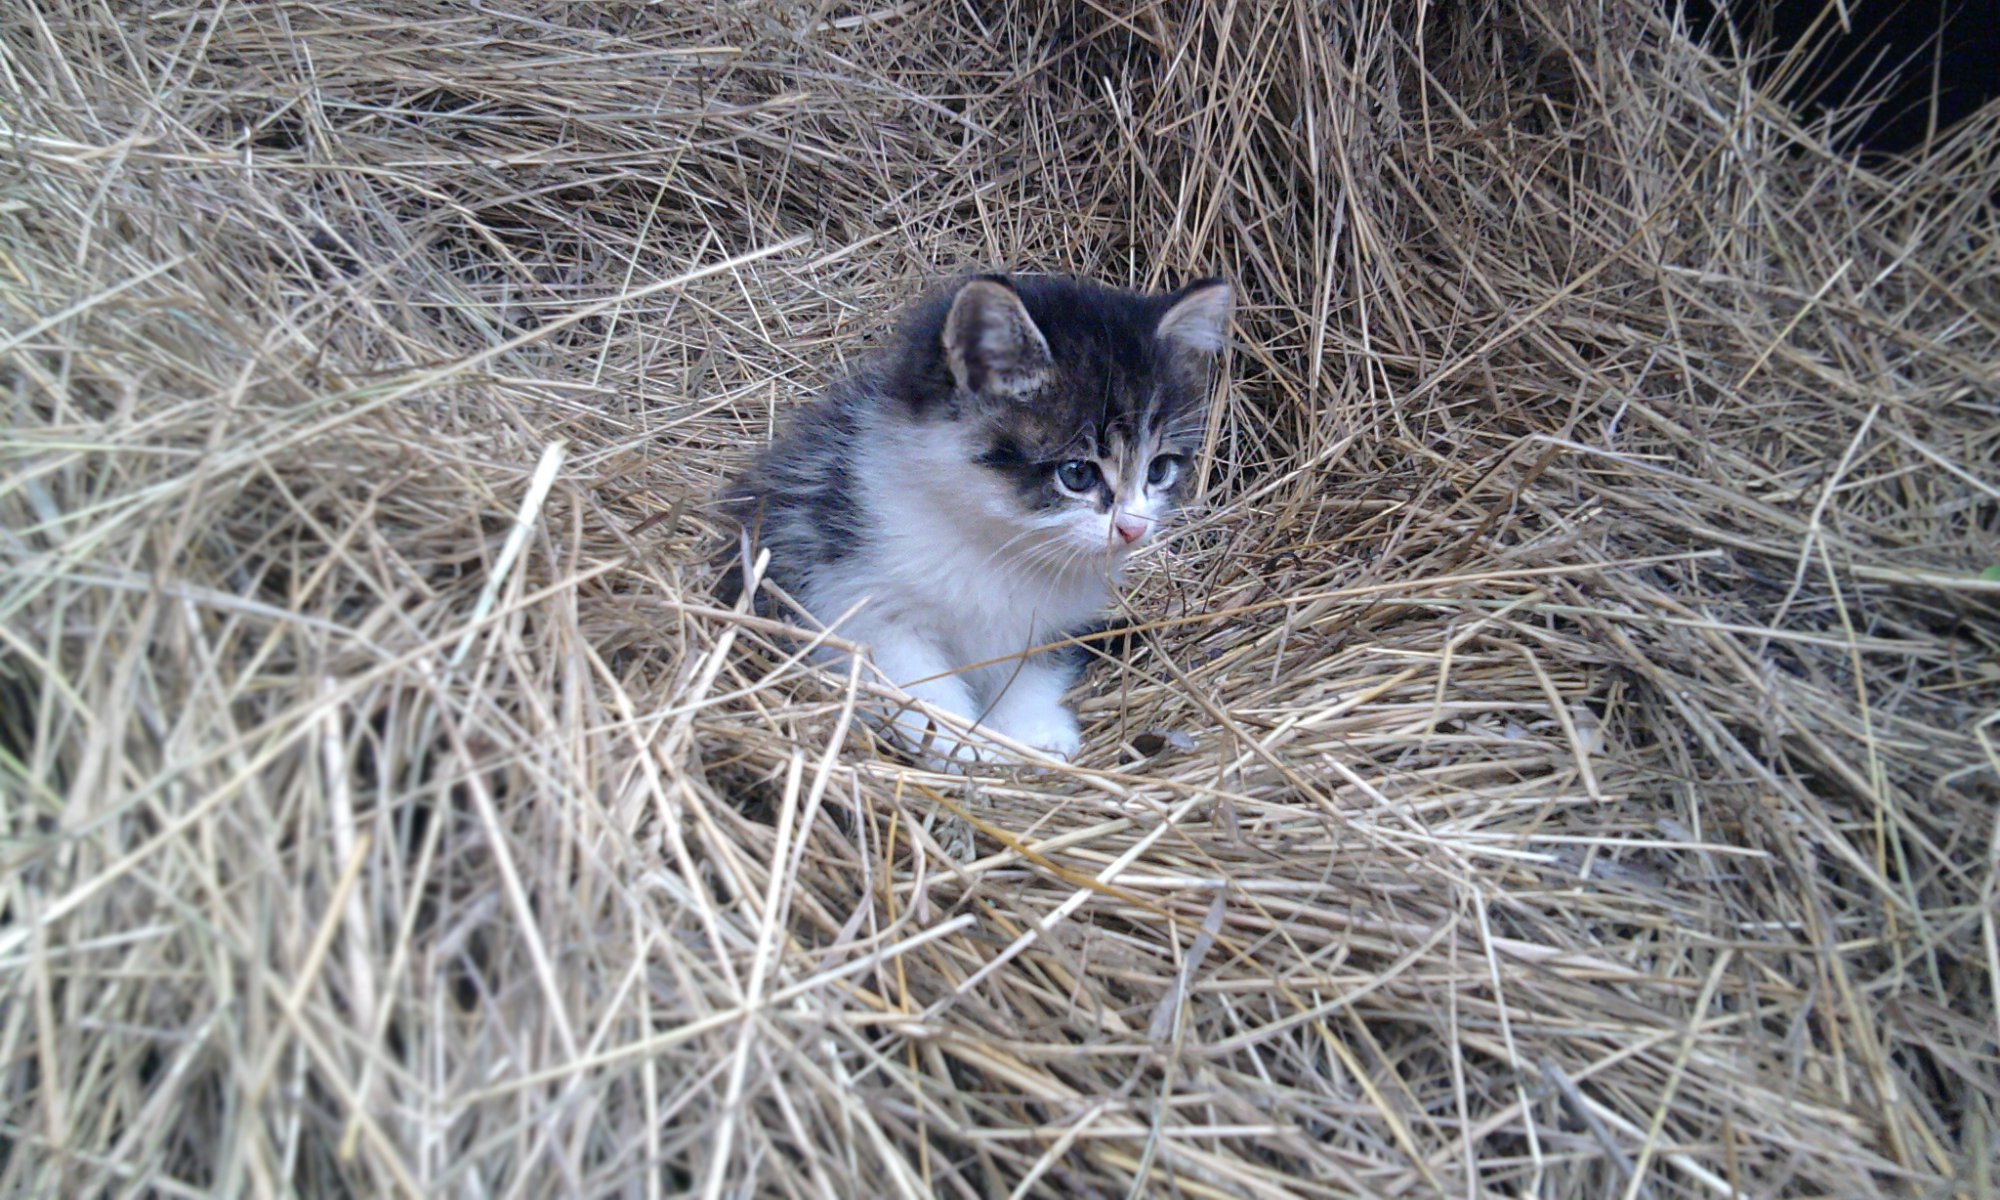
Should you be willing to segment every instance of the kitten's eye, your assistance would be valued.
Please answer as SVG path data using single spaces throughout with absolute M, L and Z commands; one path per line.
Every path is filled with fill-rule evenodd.
M 1162 454 L 1154 458 L 1148 467 L 1147 480 L 1148 484 L 1155 487 L 1164 487 L 1170 485 L 1179 477 L 1183 464 L 1182 456 L 1175 454 Z
M 1055 470 L 1057 482 L 1065 489 L 1072 492 L 1080 493 L 1090 490 L 1099 480 L 1099 471 L 1095 464 L 1086 460 L 1068 460 L 1058 464 Z

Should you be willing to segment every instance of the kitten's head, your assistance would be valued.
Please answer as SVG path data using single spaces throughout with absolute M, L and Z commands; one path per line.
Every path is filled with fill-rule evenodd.
M 988 490 L 1016 525 L 1043 531 L 1042 541 L 1072 552 L 1064 561 L 1118 560 L 1160 531 L 1192 478 L 1192 462 L 1202 440 L 1212 360 L 1223 346 L 1234 297 L 1229 283 L 1204 279 L 1169 294 L 1147 295 L 1056 278 L 984 276 L 966 281 L 914 326 L 913 335 L 927 340 L 928 384 L 910 389 L 928 415 L 955 425 L 974 465 L 997 486 Z

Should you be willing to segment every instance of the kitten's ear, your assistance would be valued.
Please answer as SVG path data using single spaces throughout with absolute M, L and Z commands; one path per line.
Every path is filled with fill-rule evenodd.
M 1191 284 L 1182 290 L 1160 320 L 1156 332 L 1157 336 L 1177 348 L 1205 355 L 1216 355 L 1224 346 L 1233 306 L 1233 287 L 1222 279 L 1204 279 Z
M 979 279 L 966 283 L 958 292 L 945 322 L 942 339 L 949 368 L 958 386 L 970 394 L 1005 399 L 1024 397 L 1045 382 L 1053 364 L 1048 345 L 1012 287 L 997 280 Z

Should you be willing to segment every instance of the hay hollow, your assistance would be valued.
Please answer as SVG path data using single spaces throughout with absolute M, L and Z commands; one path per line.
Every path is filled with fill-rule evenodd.
M 1992 107 L 1907 162 L 1857 166 L 1636 0 L 1470 5 L 1192 4 L 449 4 L 410 0 L 167 6 L 0 0 L 0 369 L 6 406 L 0 498 L 0 1191 L 9 1194 L 1629 1196 L 1986 1195 L 1996 1143 L 2000 532 L 2000 115 Z M 972 266 L 1072 271 L 1135 285 L 1201 269 L 1229 273 L 1245 301 L 1196 516 L 1129 594 L 1138 632 L 1086 684 L 1087 755 L 1069 770 L 957 780 L 909 769 L 853 719 L 858 683 L 805 671 L 781 632 L 710 597 L 711 489 L 925 280 Z

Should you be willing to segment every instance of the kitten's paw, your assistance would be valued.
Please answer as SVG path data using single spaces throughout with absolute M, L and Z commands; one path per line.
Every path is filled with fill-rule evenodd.
M 1056 706 L 1035 713 L 1019 716 L 999 730 L 1010 738 L 1063 761 L 1073 760 L 1081 750 L 1082 742 L 1078 721 L 1068 709 Z

